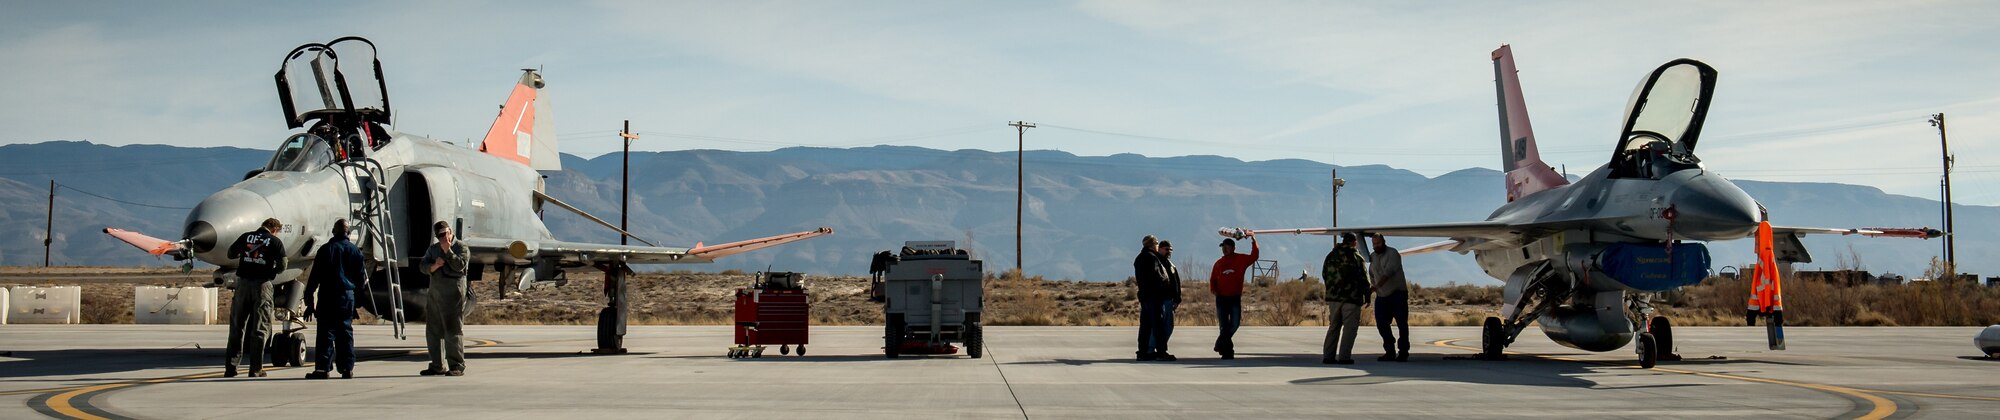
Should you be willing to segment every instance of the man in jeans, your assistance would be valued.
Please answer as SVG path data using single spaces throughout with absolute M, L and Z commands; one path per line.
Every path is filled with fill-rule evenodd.
M 1323 277 L 1326 281 L 1325 294 L 1329 308 L 1329 328 L 1323 347 L 1323 364 L 1354 364 L 1351 354 L 1359 324 L 1361 307 L 1366 305 L 1369 289 L 1364 260 L 1357 249 L 1357 236 L 1353 233 L 1342 233 L 1340 243 L 1324 258 Z
M 1154 335 L 1154 346 L 1156 360 L 1163 361 L 1177 361 L 1176 357 L 1168 352 L 1170 339 L 1175 326 L 1175 312 L 1183 297 L 1181 288 L 1182 284 L 1178 268 L 1170 261 L 1174 250 L 1171 241 L 1159 241 L 1159 251 L 1161 264 L 1166 274 L 1166 282 L 1164 292 L 1164 300 L 1161 304 L 1158 327 Z
M 1214 350 L 1221 355 L 1221 359 L 1228 360 L 1234 358 L 1233 336 L 1241 325 L 1241 297 L 1246 273 L 1259 257 L 1259 249 L 1255 237 L 1249 235 L 1252 245 L 1250 254 L 1239 254 L 1235 252 L 1235 239 L 1226 237 L 1220 244 L 1222 255 L 1214 264 L 1210 277 L 1210 289 L 1215 297 L 1217 318 L 1220 331 Z
M 1404 362 L 1408 360 L 1410 345 L 1409 339 L 1407 283 L 1398 250 L 1388 246 L 1382 235 L 1376 234 L 1371 237 L 1373 253 L 1368 257 L 1371 285 L 1371 289 L 1376 295 L 1374 317 L 1378 332 L 1382 338 L 1385 354 L 1377 360 Z M 1399 333 L 1392 336 L 1389 324 L 1393 321 L 1397 324 Z

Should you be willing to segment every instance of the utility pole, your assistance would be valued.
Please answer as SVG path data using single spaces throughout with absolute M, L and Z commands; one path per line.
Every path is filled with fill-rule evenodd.
M 1338 227 L 1338 197 L 1340 189 L 1344 186 L 1344 179 L 1337 177 L 1337 168 L 1331 171 L 1331 200 L 1330 204 L 1332 217 L 1330 227 Z
M 51 178 L 49 185 L 49 192 L 47 208 L 47 222 L 45 226 L 45 232 L 44 245 L 45 249 L 44 260 L 44 266 L 49 268 L 53 236 L 52 234 L 53 216 L 53 206 L 56 190 L 56 182 Z
M 1943 257 L 1950 272 L 1946 274 L 1956 280 L 1957 274 L 1955 259 L 1954 216 L 1952 207 L 1951 182 L 1951 174 L 1956 158 L 1950 153 L 1947 136 L 1945 115 L 1941 113 L 1933 114 L 1929 122 L 1939 130 L 1942 157 L 1943 173 L 1943 188 L 1942 199 L 1945 237 L 1944 242 L 1945 249 Z
M 625 234 L 631 230 L 628 226 L 629 204 L 629 154 L 631 141 L 640 137 L 631 133 L 629 120 L 625 120 L 623 128 L 619 134 L 622 139 L 623 145 L 621 173 L 621 211 L 619 228 L 621 231 L 619 240 L 621 245 L 627 245 L 629 235 Z
M 1022 261 L 1022 218 L 1024 198 L 1024 155 L 1025 151 L 1024 144 L 1025 129 L 1037 127 L 1036 125 L 1022 121 L 1015 121 L 1007 125 L 1017 128 L 1017 198 L 1016 221 L 1016 269 L 1022 278 L 1026 278 Z

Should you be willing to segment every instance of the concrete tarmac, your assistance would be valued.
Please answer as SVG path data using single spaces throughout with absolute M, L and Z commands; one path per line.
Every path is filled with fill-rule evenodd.
M 592 355 L 592 326 L 467 326 L 469 367 L 465 377 L 419 377 L 426 364 L 420 325 L 411 325 L 412 340 L 395 340 L 386 326 L 358 326 L 363 360 L 352 380 L 303 380 L 309 368 L 270 369 L 270 378 L 220 378 L 224 326 L 129 325 L 0 326 L 0 418 L 747 418 L 1137 418 L 1516 417 L 1993 418 L 2000 410 L 2000 362 L 1980 358 L 1970 342 L 1981 328 L 1789 328 L 1789 351 L 1766 351 L 1762 328 L 1676 328 L 1679 352 L 1686 360 L 1638 370 L 1630 349 L 1592 354 L 1554 345 L 1534 329 L 1523 334 L 1509 361 L 1469 361 L 1479 333 L 1470 327 L 1416 327 L 1410 362 L 1377 362 L 1381 347 L 1371 327 L 1364 328 L 1353 366 L 1321 365 L 1319 353 L 1324 329 L 1309 327 L 1248 327 L 1239 331 L 1237 360 L 1219 360 L 1211 350 L 1214 327 L 1180 327 L 1172 338 L 1177 362 L 1135 362 L 1133 327 L 989 327 L 987 357 L 920 356 L 886 359 L 881 355 L 881 327 L 814 327 L 807 356 L 780 356 L 775 346 L 756 359 L 726 359 L 732 331 L 722 326 L 632 327 L 624 355 Z

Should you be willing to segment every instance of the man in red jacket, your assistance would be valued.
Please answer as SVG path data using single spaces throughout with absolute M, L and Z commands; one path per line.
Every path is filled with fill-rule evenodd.
M 1215 295 L 1216 309 L 1220 334 L 1215 345 L 1215 350 L 1226 360 L 1234 358 L 1233 335 L 1241 325 L 1241 297 L 1246 273 L 1259 257 L 1259 250 L 1254 236 L 1250 236 L 1252 248 L 1249 254 L 1235 254 L 1235 239 L 1224 238 L 1221 243 L 1222 255 L 1214 264 L 1210 277 L 1210 290 Z

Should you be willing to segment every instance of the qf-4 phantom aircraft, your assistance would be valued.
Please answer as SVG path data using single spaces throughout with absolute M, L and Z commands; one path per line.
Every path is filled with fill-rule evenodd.
M 417 263 L 431 245 L 431 224 L 447 220 L 474 256 L 470 279 L 492 276 L 523 289 L 538 284 L 564 284 L 566 268 L 591 267 L 605 272 L 607 304 L 598 317 L 598 351 L 621 352 L 626 321 L 628 264 L 706 263 L 722 257 L 832 233 L 828 228 L 731 243 L 687 248 L 625 245 L 568 242 L 555 239 L 540 217 L 546 204 L 571 211 L 633 239 L 637 237 L 544 193 L 542 171 L 561 169 L 555 136 L 545 129 L 547 112 L 537 94 L 545 85 L 538 70 L 525 70 L 477 150 L 384 128 L 393 122 L 382 69 L 373 43 L 360 37 L 344 37 L 330 42 L 304 44 L 289 52 L 275 77 L 287 127 L 308 129 L 285 138 L 266 165 L 249 173 L 243 181 L 208 196 L 187 215 L 181 240 L 169 241 L 119 229 L 105 228 L 106 233 L 153 254 L 217 264 L 216 283 L 231 286 L 237 261 L 224 256 L 231 240 L 271 217 L 284 222 L 278 236 L 287 247 L 291 268 L 280 275 L 277 307 L 301 310 L 302 279 L 335 220 L 350 220 L 351 236 L 362 249 L 370 267 L 370 293 L 360 293 L 358 305 L 394 322 L 397 337 L 403 337 L 402 320 L 421 316 L 421 299 L 405 299 L 405 293 L 426 293 L 428 280 Z M 274 339 L 273 353 L 295 365 L 303 359 L 304 338 L 287 320 L 287 332 Z M 351 85 L 340 56 L 354 57 L 366 52 L 374 84 Z
M 1503 163 L 1508 201 L 1482 222 L 1292 229 L 1246 230 L 1254 234 L 1381 234 L 1387 236 L 1450 238 L 1403 251 L 1405 255 L 1442 250 L 1474 254 L 1484 272 L 1504 282 L 1501 314 L 1484 320 L 1481 356 L 1497 359 L 1529 324 L 1537 321 L 1548 338 L 1568 347 L 1597 352 L 1619 349 L 1634 341 L 1642 367 L 1652 368 L 1658 359 L 1676 360 L 1669 320 L 1652 316 L 1648 296 L 1700 282 L 1709 275 L 1710 255 L 1702 242 L 1759 237 L 1760 262 L 1746 319 L 1767 318 L 1772 349 L 1782 349 L 1782 310 L 1775 262 L 1811 262 L 1798 237 L 1808 233 L 1923 238 L 1939 237 L 1943 232 L 1926 228 L 1837 229 L 1770 226 L 1765 208 L 1725 177 L 1704 167 L 1694 153 L 1715 87 L 1716 71 L 1704 62 L 1684 58 L 1670 61 L 1646 75 L 1627 102 L 1623 126 L 1609 162 L 1572 184 L 1539 158 L 1509 46 L 1503 45 L 1492 53 L 1496 78 Z M 1223 228 L 1224 236 L 1242 236 L 1245 229 Z

